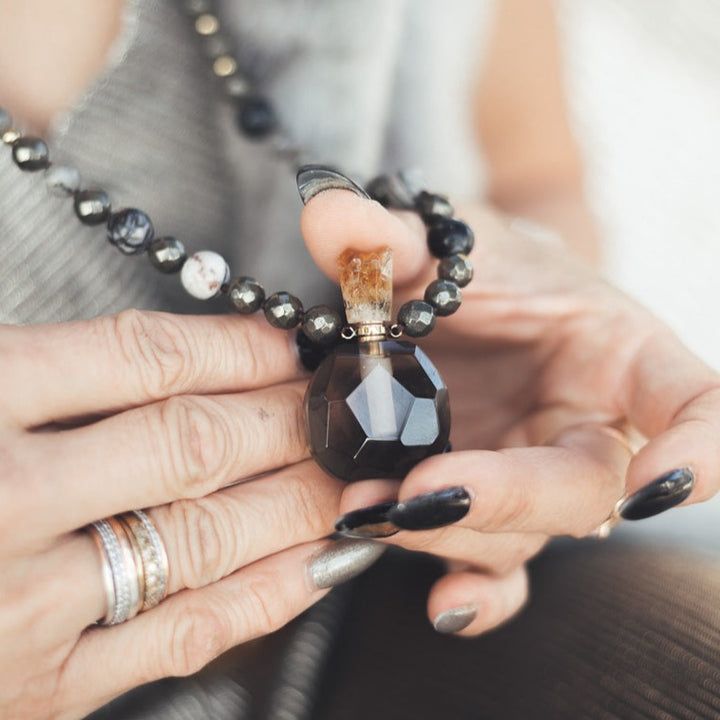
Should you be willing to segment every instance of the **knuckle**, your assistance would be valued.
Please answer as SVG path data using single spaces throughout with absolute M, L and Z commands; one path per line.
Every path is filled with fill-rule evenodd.
M 302 530 L 299 535 L 306 536 L 308 531 L 312 534 L 319 532 L 323 534 L 327 532 L 328 522 L 332 520 L 327 503 L 322 502 L 323 488 L 302 478 L 292 481 L 291 489 L 287 501 L 283 506 L 287 515 L 285 519 L 287 526 Z
M 201 496 L 223 484 L 227 473 L 237 455 L 237 434 L 233 429 L 226 410 L 217 401 L 207 397 L 193 397 L 180 395 L 169 398 L 162 403 L 159 414 L 162 435 L 165 439 L 166 453 L 164 475 L 174 496 L 181 498 Z
M 280 590 L 277 576 L 265 573 L 257 573 L 248 579 L 242 589 L 242 596 L 241 611 L 244 615 L 246 628 L 248 635 L 253 637 L 270 634 L 281 627 L 290 617 L 288 602 L 286 594 L 278 591 Z
M 521 482 L 516 484 L 507 484 L 503 490 L 504 494 L 503 501 L 493 508 L 493 516 L 490 529 L 496 530 L 526 527 L 532 518 L 534 509 L 534 499 Z
M 159 643 L 157 647 L 162 648 L 159 659 L 163 676 L 185 676 L 197 672 L 229 647 L 228 638 L 233 637 L 229 621 L 216 609 L 197 603 L 192 605 L 179 606 L 170 621 L 169 636 L 166 643 Z
M 167 529 L 172 554 L 171 571 L 177 572 L 177 585 L 181 587 L 194 588 L 203 587 L 221 578 L 233 569 L 232 559 L 236 557 L 239 538 L 228 518 L 226 509 L 212 498 L 201 499 L 195 501 L 181 500 L 172 503 L 167 507 L 164 525 Z
M 133 373 L 137 374 L 142 391 L 150 397 L 155 398 L 166 397 L 181 391 L 188 384 L 190 374 L 200 360 L 200 354 L 196 352 L 189 335 L 184 329 L 181 320 L 174 316 L 167 314 L 130 309 L 108 319 L 112 341 Z

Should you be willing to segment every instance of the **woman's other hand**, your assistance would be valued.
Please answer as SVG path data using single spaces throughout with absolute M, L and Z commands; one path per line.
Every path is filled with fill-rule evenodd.
M 476 277 L 463 291 L 463 305 L 454 316 L 439 318 L 435 329 L 423 345 L 449 385 L 453 417 L 452 442 L 456 452 L 431 458 L 414 468 L 403 482 L 367 481 L 349 485 L 343 495 L 338 528 L 353 536 L 393 535 L 385 541 L 448 558 L 452 572 L 433 587 L 428 613 L 440 629 L 474 635 L 502 622 L 522 605 L 527 594 L 523 566 L 552 535 L 588 536 L 612 515 L 620 498 L 629 496 L 619 511 L 629 519 L 641 518 L 678 504 L 704 501 L 714 495 L 720 483 L 720 451 L 716 440 L 720 427 L 720 383 L 717 375 L 696 358 L 649 312 L 609 285 L 556 241 L 510 230 L 505 220 L 483 207 L 469 207 L 456 213 L 474 228 L 477 243 L 471 255 Z M 368 250 L 386 244 L 394 249 L 399 302 L 422 297 L 426 285 L 434 278 L 437 261 L 429 258 L 422 223 L 411 213 L 390 213 L 376 203 L 337 190 L 322 193 L 304 209 L 303 228 L 309 248 L 324 271 L 334 276 L 336 255 L 347 246 Z M 651 439 L 634 455 L 627 432 Z

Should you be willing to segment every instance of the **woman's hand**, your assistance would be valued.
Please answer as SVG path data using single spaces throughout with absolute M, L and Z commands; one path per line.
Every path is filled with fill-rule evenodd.
M 449 385 L 453 417 L 452 442 L 456 452 L 434 457 L 418 465 L 403 482 L 368 481 L 351 485 L 344 491 L 338 528 L 351 535 L 370 537 L 395 533 L 387 542 L 448 557 L 452 572 L 437 583 L 429 598 L 429 613 L 439 630 L 475 635 L 505 620 L 523 604 L 527 591 L 523 564 L 554 535 L 587 536 L 611 516 L 620 497 L 630 496 L 620 508 L 622 516 L 637 520 L 681 503 L 706 500 L 717 491 L 720 480 L 720 383 L 717 375 L 698 360 L 651 314 L 600 279 L 559 244 L 513 232 L 490 210 L 472 206 L 457 213 L 475 229 L 475 279 L 463 290 L 464 304 L 455 315 L 438 319 L 436 329 L 423 345 Z M 332 277 L 337 253 L 349 245 L 362 250 L 391 245 L 400 302 L 423 296 L 424 288 L 434 277 L 437 262 L 428 256 L 423 225 L 413 213 L 389 213 L 377 204 L 345 192 L 327 191 L 308 203 L 302 223 L 308 246 L 322 268 Z M 632 429 L 652 439 L 634 456 L 626 433 Z
M 129 311 L 116 317 L 63 325 L 0 328 L 0 450 L 3 468 L 0 484 L 0 717 L 14 718 L 79 717 L 125 690 L 157 678 L 191 673 L 231 646 L 278 628 L 324 594 L 325 588 L 365 568 L 379 555 L 376 543 L 329 546 L 324 540 L 338 511 L 342 484 L 325 476 L 308 458 L 302 418 L 303 382 L 293 338 L 258 321 L 235 318 L 201 318 Z M 98 550 L 83 525 L 134 508 L 146 508 L 168 551 L 170 598 L 128 622 L 111 627 L 90 627 L 107 612 Z M 227 487 L 231 482 L 263 474 L 262 478 Z

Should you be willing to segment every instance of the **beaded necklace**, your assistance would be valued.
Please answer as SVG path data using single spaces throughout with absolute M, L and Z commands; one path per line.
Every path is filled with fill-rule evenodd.
M 330 473 L 346 481 L 376 477 L 403 477 L 419 460 L 447 449 L 450 426 L 449 402 L 446 385 L 426 355 L 412 343 L 397 341 L 400 336 L 421 337 L 432 331 L 437 317 L 453 314 L 461 304 L 461 290 L 472 278 L 472 267 L 466 256 L 473 246 L 473 233 L 466 224 L 453 218 L 454 211 L 446 197 L 427 191 L 407 174 L 383 175 L 370 182 L 364 189 L 335 169 L 316 165 L 299 165 L 305 154 L 280 128 L 272 105 L 239 71 L 237 61 L 209 0 L 185 0 L 184 8 L 211 61 L 211 67 L 229 101 L 235 104 L 238 129 L 250 140 L 269 142 L 297 171 L 298 188 L 304 203 L 325 188 L 343 188 L 376 200 L 388 208 L 417 211 L 425 224 L 429 250 L 439 259 L 438 278 L 429 285 L 422 300 L 412 300 L 401 306 L 395 323 L 391 322 L 392 290 L 392 258 L 388 248 L 369 253 L 347 250 L 337 259 L 346 319 L 325 305 L 304 309 L 300 300 L 284 290 L 267 295 L 258 280 L 245 276 L 232 276 L 227 261 L 215 251 L 201 250 L 188 256 L 180 239 L 156 235 L 149 215 L 136 208 L 113 208 L 108 194 L 100 188 L 82 188 L 79 174 L 75 168 L 51 164 L 47 144 L 38 137 L 26 136 L 13 126 L 10 114 L 0 106 L 0 135 L 20 170 L 31 172 L 44 171 L 45 181 L 51 193 L 72 198 L 76 216 L 84 225 L 106 226 L 107 240 L 126 256 L 146 253 L 151 264 L 161 273 L 178 273 L 184 289 L 199 301 L 225 294 L 233 311 L 246 315 L 261 311 L 272 326 L 287 330 L 298 327 L 298 343 L 303 363 L 315 372 L 305 397 L 307 437 L 313 457 Z

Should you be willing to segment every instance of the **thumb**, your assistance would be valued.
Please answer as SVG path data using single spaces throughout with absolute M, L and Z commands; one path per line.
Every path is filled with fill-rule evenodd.
M 431 258 L 426 244 L 424 227 L 419 217 L 412 212 L 390 212 L 377 202 L 365 197 L 361 197 L 354 191 L 332 188 L 315 194 L 308 200 L 301 217 L 301 229 L 307 247 L 315 262 L 331 280 L 338 282 L 337 258 L 344 250 L 351 248 L 362 251 L 376 250 L 383 247 L 390 247 L 393 252 L 393 283 L 397 288 L 417 283 L 427 276 L 431 265 Z

